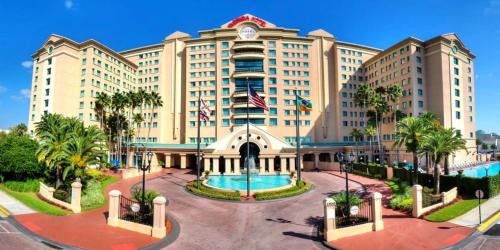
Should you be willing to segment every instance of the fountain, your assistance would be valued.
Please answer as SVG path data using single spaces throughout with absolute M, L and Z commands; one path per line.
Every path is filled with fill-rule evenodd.
M 247 162 L 247 158 L 245 158 L 244 166 L 243 175 L 246 175 L 247 171 L 247 168 L 249 168 L 249 170 L 250 176 L 254 176 L 259 175 L 259 171 L 260 170 L 256 169 L 255 157 L 251 155 Z M 248 167 L 247 165 L 248 162 Z

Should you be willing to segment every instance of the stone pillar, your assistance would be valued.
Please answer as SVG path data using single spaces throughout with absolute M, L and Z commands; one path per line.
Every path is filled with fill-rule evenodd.
M 234 174 L 236 175 L 240 175 L 240 158 L 234 158 Z
M 319 153 L 314 153 L 314 167 L 315 169 L 319 169 Z
M 268 158 L 269 164 L 269 173 L 274 174 L 275 174 L 274 165 L 274 159 L 276 158 L 272 157 L 274 158 Z
M 290 167 L 290 173 L 295 171 L 296 173 L 296 158 L 289 158 L 290 164 L 289 163 Z M 297 176 L 297 173 L 294 175 Z
M 281 174 L 286 174 L 287 172 L 286 159 L 288 158 L 280 157 L 281 167 L 280 175 Z
M 153 156 L 151 160 L 151 168 L 157 168 L 159 167 L 158 158 L 158 154 L 154 153 L 153 152 Z
M 153 201 L 154 206 L 153 211 L 153 220 L 152 237 L 158 238 L 162 238 L 166 236 L 165 217 L 165 209 L 166 199 L 162 196 L 157 196 Z
M 224 174 L 230 174 L 232 173 L 231 164 L 231 158 L 225 158 L 225 170 Z
M 259 158 L 260 162 L 259 171 L 260 174 L 265 173 L 265 169 L 266 161 L 268 159 L 264 158 Z
M 74 182 L 70 185 L 72 186 L 71 199 L 71 208 L 74 213 L 80 213 L 81 211 L 81 192 L 82 184 L 79 182 Z
M 422 211 L 422 186 L 420 185 L 415 185 L 412 187 L 413 205 L 412 216 L 414 217 L 418 217 L 421 215 Z
M 165 166 L 166 168 L 170 168 L 171 166 L 171 155 L 172 154 L 169 153 L 165 154 Z
M 219 166 L 219 158 L 212 158 L 213 162 L 213 170 L 212 174 L 215 175 L 220 175 Z
M 329 153 L 330 162 L 329 163 L 329 169 L 327 170 L 338 170 L 336 169 L 335 168 L 335 154 L 333 153 Z
M 336 205 L 335 201 L 331 198 L 326 198 L 323 200 L 324 212 L 324 227 L 323 231 L 324 237 L 327 242 L 337 239 L 338 238 L 334 235 L 334 231 L 336 227 L 335 222 L 335 211 Z
M 119 218 L 120 201 L 121 192 L 118 190 L 113 190 L 109 192 L 109 204 L 108 219 L 107 224 L 114 227 L 117 227 Z
M 382 196 L 379 192 L 375 192 L 373 193 L 372 194 L 372 205 L 373 225 L 373 231 L 378 231 L 383 230 L 384 226 L 382 218 Z
M 180 154 L 180 167 L 181 169 L 185 169 L 186 167 L 186 154 Z
M 207 170 L 211 172 L 210 165 L 210 158 L 203 158 L 204 162 L 203 172 L 207 171 Z

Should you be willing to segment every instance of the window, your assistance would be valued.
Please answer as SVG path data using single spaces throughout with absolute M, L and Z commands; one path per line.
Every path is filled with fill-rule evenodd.
M 222 66 L 228 66 L 229 64 L 229 60 L 228 59 L 224 59 L 223 61 L 222 59 Z
M 422 68 L 421 67 L 417 67 L 417 73 L 422 73 Z
M 420 56 L 416 56 L 416 61 L 417 63 L 421 63 L 421 61 L 422 61 Z
M 269 65 L 272 66 L 276 65 L 276 59 L 269 59 Z
M 275 97 L 271 97 L 269 100 L 269 104 L 272 105 L 276 105 L 277 103 L 277 98 Z
M 456 111 L 456 119 L 461 119 L 461 113 L 458 111 Z
M 276 46 L 276 42 L 274 41 L 269 41 L 268 43 L 268 47 L 271 48 L 275 48 Z
M 229 78 L 223 78 L 222 81 L 222 85 L 229 85 Z
M 455 89 L 455 96 L 458 97 L 460 96 L 460 90 L 459 89 Z
M 85 96 L 85 92 L 86 91 L 82 90 L 80 92 L 80 97 L 84 97 Z
M 276 75 L 276 68 L 269 68 L 269 75 Z
M 460 108 L 460 101 L 459 100 L 455 100 L 455 106 L 456 108 Z
M 228 108 L 223 108 L 222 111 L 222 115 L 225 116 L 229 116 L 230 114 L 230 109 Z
M 47 86 L 51 84 L 51 79 L 49 78 L 46 79 L 46 84 Z
M 455 75 L 459 75 L 459 68 L 454 67 L 456 68 L 454 68 L 454 73 Z
M 417 78 L 417 83 L 419 84 L 423 84 L 423 79 L 421 78 Z
M 459 86 L 460 84 L 460 82 L 458 78 L 454 78 L 454 82 L 456 86 Z
M 423 108 L 424 104 L 423 101 L 418 101 L 418 106 L 419 108 Z
M 277 95 L 277 89 L 274 87 L 270 87 L 269 90 L 269 94 L 275 95 L 276 93 Z
M 222 53 L 222 57 L 228 57 L 229 55 L 229 51 L 227 50 L 223 50 Z
M 419 89 L 417 90 L 418 96 L 422 96 L 423 94 L 423 90 L 421 89 Z
M 48 68 L 47 71 L 47 75 L 51 75 L 51 68 Z
M 270 115 L 277 115 L 277 108 L 270 108 L 270 112 L 269 110 Z
M 230 120 L 228 119 L 223 119 L 222 122 L 222 126 L 227 126 L 225 127 L 230 126 Z
M 269 56 L 274 57 L 276 56 L 276 50 L 269 50 L 268 53 Z
M 454 56 L 453 60 L 453 64 L 458 65 L 459 63 L 459 62 L 458 58 L 455 58 Z
M 222 42 L 221 45 L 222 48 L 228 48 L 229 46 L 229 42 Z
M 229 75 L 229 69 L 228 68 L 224 68 L 223 70 L 222 68 L 222 75 L 226 76 Z
M 270 126 L 277 126 L 277 118 L 270 118 Z
M 229 88 L 223 88 L 222 91 L 222 95 L 225 96 L 229 95 Z
M 223 98 L 222 101 L 222 105 L 229 105 L 230 103 L 230 99 L 228 98 Z

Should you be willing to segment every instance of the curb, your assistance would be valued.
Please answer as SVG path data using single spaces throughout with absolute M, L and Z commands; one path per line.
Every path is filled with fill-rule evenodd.
M 148 246 L 139 249 L 146 250 L 151 250 L 164 248 L 166 247 L 175 241 L 178 237 L 180 233 L 180 226 L 176 219 L 171 215 L 167 214 L 167 219 L 171 222 L 172 226 L 172 228 L 170 234 L 166 237 L 162 239 L 158 242 Z

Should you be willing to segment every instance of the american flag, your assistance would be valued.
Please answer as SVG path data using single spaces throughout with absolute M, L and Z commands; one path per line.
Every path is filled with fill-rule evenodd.
M 208 121 L 210 120 L 210 116 L 211 110 L 210 108 L 205 102 L 202 98 L 200 98 L 200 102 L 201 104 L 199 113 L 201 121 Z
M 249 102 L 257 107 L 263 108 L 264 110 L 269 111 L 269 109 L 266 105 L 265 101 L 261 98 L 253 88 L 249 86 L 248 91 L 248 100 Z

